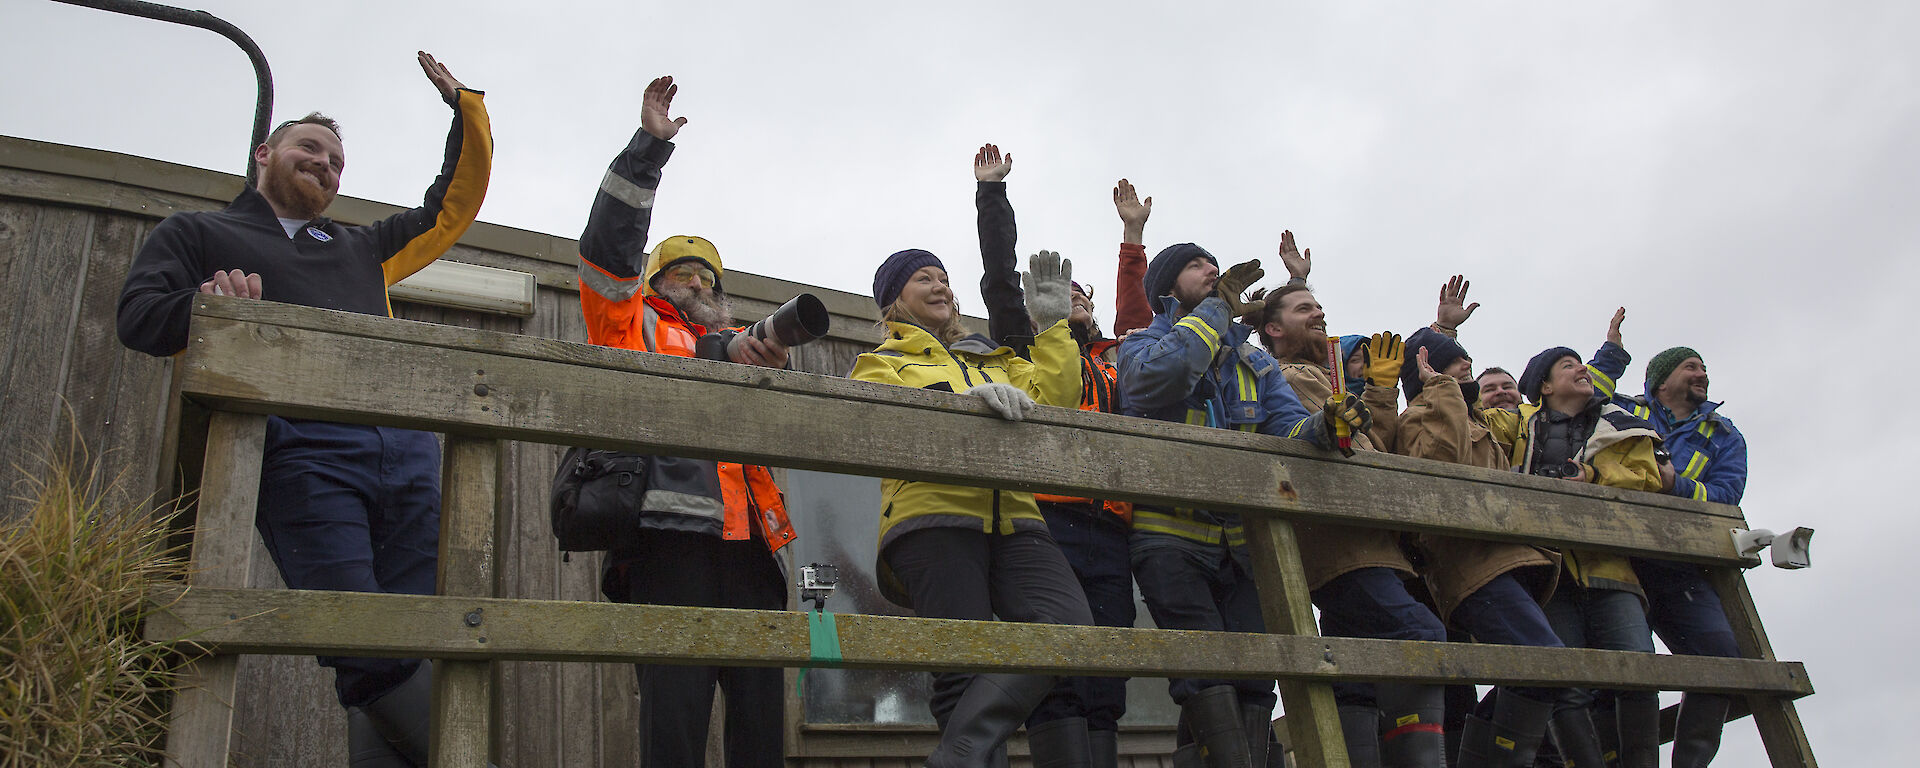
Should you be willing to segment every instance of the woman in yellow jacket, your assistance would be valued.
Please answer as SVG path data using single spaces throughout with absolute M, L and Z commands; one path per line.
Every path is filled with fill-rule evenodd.
M 883 483 L 878 569 L 884 592 L 922 617 L 1088 625 L 1093 621 L 1082 589 L 1053 540 L 1031 493 L 886 479 Z M 943 264 L 931 252 L 915 249 L 894 253 L 877 270 L 873 288 L 886 335 L 878 348 L 857 358 L 852 379 L 975 395 L 1003 418 L 1018 422 L 1037 404 L 1074 408 L 1080 402 L 1079 350 L 1067 327 L 1071 264 L 1046 251 L 1032 257 L 1026 279 L 1027 306 L 1039 330 L 1024 360 L 1008 348 L 963 328 Z M 1072 688 L 1047 675 L 938 673 L 930 706 L 942 732 L 940 743 L 927 766 L 987 766 L 993 754 L 1047 696 L 1075 696 Z M 1037 763 L 1046 764 L 1056 757 L 1083 764 L 1088 747 L 1084 719 L 1068 718 L 1048 723 L 1029 723 L 1029 740 Z
M 1581 357 L 1569 347 L 1555 347 L 1533 357 L 1520 379 L 1520 389 L 1529 402 L 1517 412 L 1487 411 L 1495 438 L 1512 445 L 1511 462 L 1519 472 L 1636 490 L 1659 492 L 1664 484 L 1656 456 L 1660 438 L 1651 426 L 1596 393 Z M 1612 554 L 1567 549 L 1560 584 L 1544 608 L 1550 624 L 1567 647 L 1654 652 L 1643 593 L 1628 558 Z M 1597 718 L 1602 744 L 1617 745 L 1622 768 L 1657 768 L 1659 730 L 1657 693 L 1650 691 L 1614 691 L 1618 726 L 1609 729 L 1605 718 Z M 1556 723 L 1569 711 L 1591 708 L 1593 698 L 1585 689 L 1571 688 L 1556 705 Z

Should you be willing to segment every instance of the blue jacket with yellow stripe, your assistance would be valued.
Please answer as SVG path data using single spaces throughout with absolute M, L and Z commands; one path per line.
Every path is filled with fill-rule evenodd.
M 1617 381 L 1625 372 L 1631 360 L 1631 355 L 1618 345 L 1606 341 L 1588 364 L 1596 390 L 1611 398 L 1616 405 L 1649 422 L 1662 437 L 1663 445 L 1671 456 L 1676 476 L 1672 495 L 1732 505 L 1741 503 L 1747 481 L 1747 447 L 1743 436 L 1729 419 L 1717 413 L 1720 402 L 1702 403 L 1689 418 L 1680 420 L 1653 395 L 1651 381 L 1641 397 L 1626 397 L 1617 392 Z
M 1159 296 L 1160 305 L 1151 325 L 1127 336 L 1120 346 L 1119 385 L 1121 414 L 1294 438 L 1329 447 L 1320 418 L 1313 417 L 1298 401 L 1273 357 L 1247 342 L 1253 329 L 1231 321 L 1224 300 L 1210 296 L 1191 312 L 1176 319 L 1177 299 Z M 1135 531 L 1168 534 L 1210 544 L 1224 540 L 1236 547 L 1244 543 L 1236 515 L 1214 515 L 1203 510 L 1153 508 L 1142 505 L 1135 508 L 1133 524 Z

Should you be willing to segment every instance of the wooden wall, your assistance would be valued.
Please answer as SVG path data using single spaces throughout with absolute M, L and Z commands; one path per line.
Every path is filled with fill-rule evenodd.
M 239 177 L 99 151 L 0 136 L 0 362 L 0 470 L 7 470 L 2 518 L 12 517 L 23 470 L 34 470 L 47 450 L 68 451 L 78 441 L 125 475 L 124 496 L 138 500 L 171 487 L 178 473 L 159 465 L 168 452 L 165 418 L 171 362 L 125 350 L 113 330 L 119 292 L 133 255 L 158 219 L 177 211 L 218 209 L 239 192 Z M 634 672 L 627 665 L 508 662 L 499 666 L 500 706 L 496 751 L 503 766 L 638 766 Z M 316 766 L 344 764 L 344 718 L 334 701 L 330 674 L 305 657 L 251 656 L 242 660 L 234 765 Z M 400 318 L 582 342 L 586 341 L 573 272 L 574 242 L 569 239 L 481 223 L 446 258 L 535 273 L 539 286 L 535 314 L 527 319 L 395 301 Z M 564 561 L 554 547 L 545 516 L 547 489 L 562 448 L 509 442 L 501 495 L 514 523 L 502 542 L 508 597 L 598 601 L 599 555 L 579 553 Z M 835 337 L 794 351 L 796 369 L 842 376 L 877 337 L 871 299 L 738 272 L 726 276 L 740 319 L 755 320 L 799 291 L 815 292 L 835 314 Z M 915 766 L 932 742 L 929 730 L 839 729 L 818 733 L 802 728 L 790 698 L 788 752 L 820 756 L 789 760 L 795 766 Z M 346 223 L 370 221 L 399 209 L 377 203 L 341 197 L 328 213 Z M 278 574 L 263 564 L 251 574 L 254 587 L 282 587 Z M 1145 750 L 1169 740 L 1158 732 L 1129 736 L 1129 744 Z M 255 563 L 271 563 L 257 539 Z

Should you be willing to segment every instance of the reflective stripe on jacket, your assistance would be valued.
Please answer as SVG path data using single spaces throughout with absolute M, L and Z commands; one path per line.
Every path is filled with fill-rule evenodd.
M 696 339 L 708 330 L 688 320 L 665 298 L 644 294 L 641 275 L 648 257 L 645 247 L 653 198 L 662 167 L 673 147 L 640 129 L 603 178 L 580 242 L 579 276 L 581 303 L 589 341 L 598 345 L 693 358 Z M 730 540 L 749 540 L 757 528 L 771 551 L 777 552 L 796 538 L 780 492 L 767 467 L 675 457 L 654 457 L 642 509 L 642 526 L 700 532 Z
M 1122 414 L 1300 439 L 1330 448 L 1319 420 L 1305 411 L 1269 354 L 1246 343 L 1253 329 L 1228 318 L 1225 302 L 1215 296 L 1202 301 L 1194 311 L 1176 319 L 1177 299 L 1160 296 L 1160 310 L 1148 326 L 1122 340 L 1118 380 Z M 1191 509 L 1157 509 L 1137 505 L 1134 512 L 1134 531 L 1168 534 L 1204 543 L 1226 540 L 1237 547 L 1244 542 L 1238 516 Z
M 849 376 L 853 379 L 915 388 L 964 393 L 976 385 L 994 382 L 1010 383 L 1026 392 L 1038 404 L 1073 408 L 1080 400 L 1080 383 L 1074 369 L 1077 348 L 1063 319 L 1036 336 L 1030 348 L 1031 361 L 1015 355 L 1012 349 L 976 334 L 947 347 L 917 324 L 886 322 L 887 335 L 877 349 L 859 356 Z M 1032 493 L 884 478 L 878 548 L 881 552 L 901 534 L 926 528 L 962 527 L 992 534 L 1010 534 L 1017 530 L 1047 530 Z
M 1701 403 L 1687 419 L 1676 421 L 1672 412 L 1655 398 L 1650 388 L 1659 384 L 1649 381 L 1648 390 L 1641 397 L 1626 397 L 1618 391 L 1617 380 L 1624 375 L 1632 357 L 1622 348 L 1609 342 L 1604 344 L 1588 364 L 1596 390 L 1612 398 L 1613 403 L 1649 422 L 1659 434 L 1671 458 L 1676 477 L 1670 494 L 1687 498 L 1736 505 L 1742 501 L 1748 476 L 1747 447 L 1744 437 L 1731 421 L 1717 412 L 1720 402 Z
M 1118 342 L 1113 340 L 1092 341 L 1083 348 L 1080 356 L 1081 366 L 1081 400 L 1078 410 L 1094 412 L 1118 413 L 1116 382 L 1118 372 L 1113 364 L 1105 358 L 1105 353 L 1117 346 Z M 1132 522 L 1133 505 L 1128 502 L 1107 500 L 1098 502 L 1104 511 L 1117 516 L 1124 522 Z M 1037 500 L 1066 505 L 1077 505 L 1090 508 L 1096 501 L 1088 498 L 1048 494 L 1035 494 Z

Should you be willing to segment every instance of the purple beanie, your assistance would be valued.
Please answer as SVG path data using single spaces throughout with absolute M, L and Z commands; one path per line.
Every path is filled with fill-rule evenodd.
M 920 269 L 930 266 L 939 267 L 944 271 L 944 265 L 936 255 L 922 249 L 906 249 L 890 255 L 876 271 L 873 284 L 873 296 L 879 308 L 884 309 L 894 303 L 908 279 Z

